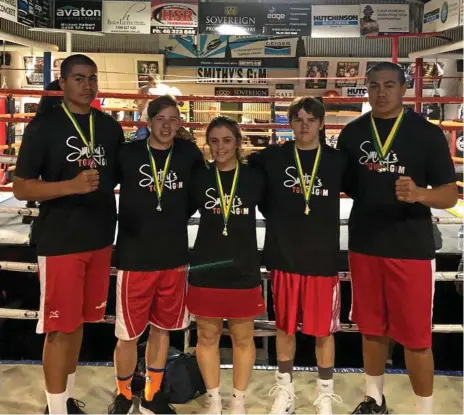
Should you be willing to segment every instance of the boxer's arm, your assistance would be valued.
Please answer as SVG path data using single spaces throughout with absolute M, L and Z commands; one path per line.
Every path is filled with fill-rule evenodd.
M 13 193 L 16 199 L 23 201 L 29 201 L 31 200 L 41 202 L 58 198 L 74 194 L 73 188 L 71 180 L 56 182 L 47 182 L 37 179 L 24 179 L 19 177 L 15 177 L 13 183 Z

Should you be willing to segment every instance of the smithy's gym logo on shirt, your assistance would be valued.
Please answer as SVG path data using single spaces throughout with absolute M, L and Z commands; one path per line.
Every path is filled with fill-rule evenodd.
M 284 181 L 284 186 L 288 188 L 292 188 L 293 193 L 301 194 L 302 190 L 300 186 L 300 181 L 298 171 L 295 166 L 290 166 L 285 169 L 285 175 L 290 178 Z M 319 196 L 329 196 L 329 190 L 324 188 L 322 180 L 317 176 L 314 182 L 312 191 L 312 195 Z M 306 186 L 310 185 L 311 175 L 308 174 L 304 174 L 304 178 Z
M 139 182 L 139 186 L 143 188 L 147 188 L 148 186 L 150 192 L 156 192 L 156 186 L 153 179 L 152 174 L 151 166 L 148 164 L 144 164 L 140 167 L 139 171 L 143 177 Z M 178 181 L 178 176 L 174 171 L 170 170 L 167 175 L 165 180 L 164 187 L 170 190 L 175 190 L 183 188 L 183 182 Z M 161 181 L 162 179 L 163 170 L 159 169 L 157 173 L 158 175 L 158 181 Z
M 205 193 L 206 196 L 209 200 L 205 203 L 204 207 L 208 210 L 212 210 L 213 214 L 221 215 L 221 207 L 219 194 L 215 188 L 208 188 Z M 249 215 L 249 208 L 244 208 L 240 196 L 235 195 L 232 203 L 231 214 L 236 215 Z M 230 203 L 229 202 L 230 195 L 225 194 L 226 203 Z
M 106 166 L 107 164 L 106 154 L 103 146 L 97 144 L 94 151 L 92 155 L 87 146 L 82 146 L 82 140 L 75 136 L 71 136 L 66 140 L 66 144 L 71 151 L 66 158 L 67 161 L 71 163 L 77 162 L 80 167 L 89 167 L 93 169 L 99 167 Z
M 364 141 L 360 146 L 360 150 L 362 155 L 359 159 L 359 164 L 364 165 L 370 170 L 376 170 L 381 167 L 377 153 L 371 141 Z M 386 158 L 384 163 L 388 170 L 388 172 L 401 174 L 405 174 L 405 167 L 397 165 L 399 161 L 398 155 L 391 149 Z

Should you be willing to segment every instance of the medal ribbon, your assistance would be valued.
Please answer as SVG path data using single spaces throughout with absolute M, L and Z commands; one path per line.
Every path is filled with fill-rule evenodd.
M 95 147 L 95 130 L 94 113 L 91 108 L 89 120 L 90 138 L 90 144 L 88 141 L 80 126 L 72 113 L 62 101 L 61 106 L 68 117 L 74 126 L 80 137 L 85 145 L 88 149 L 91 155 L 93 154 Z
M 310 211 L 309 204 L 312 192 L 313 187 L 317 174 L 320 164 L 321 158 L 322 146 L 319 144 L 311 175 L 310 184 L 306 186 L 304 175 L 297 147 L 295 142 L 294 149 L 294 157 L 298 172 L 300 181 L 300 187 L 303 191 L 304 198 L 306 206 L 305 210 L 305 214 L 308 215 Z
M 236 191 L 238 185 L 240 166 L 237 160 L 236 167 L 230 193 L 229 199 L 227 202 L 223 189 L 222 182 L 220 177 L 220 173 L 216 165 L 216 182 L 220 197 L 221 210 L 224 222 L 224 228 L 223 235 L 227 237 L 227 226 Z
M 147 139 L 147 148 L 149 156 L 153 179 L 155 184 L 155 188 L 158 199 L 159 207 L 160 205 L 161 199 L 164 188 L 165 181 L 171 162 L 174 144 L 171 147 L 171 149 L 166 159 L 163 170 L 162 175 L 159 181 L 158 178 L 156 162 L 153 156 L 149 143 L 149 139 Z
M 371 126 L 374 145 L 376 151 L 380 160 L 384 161 L 390 150 L 392 146 L 400 127 L 402 121 L 404 116 L 404 108 L 403 108 L 397 118 L 386 140 L 384 145 L 382 146 L 380 137 L 372 114 L 371 112 Z

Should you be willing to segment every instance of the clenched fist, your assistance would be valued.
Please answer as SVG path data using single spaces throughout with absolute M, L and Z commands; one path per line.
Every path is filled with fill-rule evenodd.
M 400 176 L 398 180 L 396 181 L 395 186 L 396 196 L 398 200 L 407 203 L 411 203 L 422 202 L 424 189 L 416 186 L 414 182 L 411 177 L 405 176 Z
M 98 170 L 94 169 L 90 169 L 83 171 L 71 181 L 73 189 L 73 194 L 86 194 L 94 191 L 98 189 L 99 183 L 99 175 Z

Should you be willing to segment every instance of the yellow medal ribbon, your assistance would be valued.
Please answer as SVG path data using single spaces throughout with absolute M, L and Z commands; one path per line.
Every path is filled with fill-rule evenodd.
M 233 202 L 238 184 L 240 165 L 238 161 L 237 162 L 232 185 L 230 195 L 227 201 L 224 193 L 221 179 L 219 170 L 216 165 L 216 171 L 215 171 L 217 187 L 219 192 L 220 198 L 221 211 L 223 218 L 224 222 L 224 226 L 223 235 L 228 236 L 227 226 L 230 215 Z
M 298 172 L 299 176 L 300 184 L 300 188 L 302 189 L 306 206 L 304 211 L 305 215 L 308 215 L 310 211 L 309 203 L 311 196 L 314 183 L 319 169 L 321 158 L 322 148 L 321 144 L 319 144 L 311 175 L 310 183 L 307 187 L 306 184 L 305 179 L 297 147 L 295 142 L 294 149 L 294 157 Z
M 91 108 L 90 113 L 89 121 L 90 139 L 90 144 L 88 141 L 80 126 L 72 113 L 62 101 L 61 106 L 75 128 L 84 144 L 87 147 L 90 154 L 88 155 L 93 155 L 95 148 L 95 129 L 94 112 Z
M 159 181 L 158 178 L 156 162 L 153 156 L 149 142 L 149 138 L 146 140 L 147 144 L 147 148 L 149 156 L 153 179 L 158 200 L 158 205 L 156 209 L 158 211 L 162 211 L 161 204 L 161 200 L 165 182 L 170 165 L 173 151 L 174 143 L 172 144 L 171 149 L 169 153 L 165 162 L 162 174 Z
M 371 127 L 374 145 L 376 151 L 379 158 L 380 165 L 383 166 L 378 169 L 379 172 L 386 172 L 388 167 L 384 166 L 385 159 L 390 151 L 399 129 L 404 116 L 404 108 L 403 108 L 397 118 L 386 140 L 384 145 L 382 146 L 381 140 L 378 132 L 372 112 L 370 117 L 371 123 Z

